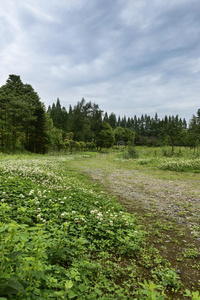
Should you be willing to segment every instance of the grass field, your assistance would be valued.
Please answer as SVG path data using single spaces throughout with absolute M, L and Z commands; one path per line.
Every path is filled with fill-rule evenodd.
M 0 253 L 1 257 L 0 278 L 0 299 L 147 299 L 199 299 L 200 281 L 200 243 L 199 238 L 200 228 L 199 209 L 200 194 L 199 184 L 200 180 L 198 155 L 189 150 L 178 150 L 172 157 L 169 149 L 137 147 L 137 159 L 127 159 L 127 150 L 118 151 L 114 150 L 108 153 L 79 153 L 71 155 L 39 156 L 32 155 L 0 156 L 0 226 L 1 236 Z

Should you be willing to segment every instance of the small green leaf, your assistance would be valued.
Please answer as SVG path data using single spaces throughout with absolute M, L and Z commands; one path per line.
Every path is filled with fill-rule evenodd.
M 69 281 L 66 281 L 65 286 L 66 290 L 70 290 L 73 286 L 73 282 L 71 280 L 67 280 Z
M 78 295 L 75 293 L 71 290 L 70 291 L 69 289 L 68 294 L 69 299 L 72 299 L 76 297 Z
M 20 255 L 22 252 L 23 251 L 15 251 L 17 252 L 13 252 L 8 255 L 9 260 L 10 259 L 13 259 Z
M 24 289 L 21 283 L 14 278 L 10 278 L 8 282 L 7 287 L 10 287 L 15 290 L 19 292 L 20 292 L 25 295 L 26 294 Z

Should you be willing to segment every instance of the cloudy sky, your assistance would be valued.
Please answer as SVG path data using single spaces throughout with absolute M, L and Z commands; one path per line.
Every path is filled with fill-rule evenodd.
M 117 115 L 131 117 L 135 115 L 147 114 L 154 117 L 156 111 L 161 119 L 166 115 L 178 115 L 188 121 L 197 111 L 200 107 L 200 0 L 58 0 L 1 0 L 0 16 L 0 86 L 4 84 L 10 74 L 20 75 L 23 83 L 30 83 L 48 108 L 59 97 L 62 105 L 68 109 L 69 104 L 74 105 L 83 97 L 88 101 L 98 103 L 101 109 L 109 113 L 113 112 Z

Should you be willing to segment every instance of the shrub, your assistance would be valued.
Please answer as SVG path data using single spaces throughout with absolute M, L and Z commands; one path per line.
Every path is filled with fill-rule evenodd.
M 135 159 L 139 157 L 139 155 L 134 146 L 129 146 L 127 150 L 127 152 L 126 150 L 123 154 L 123 158 L 126 159 Z

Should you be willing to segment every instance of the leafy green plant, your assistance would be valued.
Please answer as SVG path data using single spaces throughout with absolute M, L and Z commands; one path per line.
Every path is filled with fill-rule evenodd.
M 194 259 L 198 257 L 199 253 L 198 249 L 194 248 L 191 248 L 187 249 L 187 250 L 183 252 L 183 256 L 189 258 Z
M 159 292 L 159 290 L 162 290 L 162 286 L 160 285 L 158 285 L 151 281 L 147 282 L 148 281 L 144 280 L 144 283 L 140 283 L 140 284 L 142 287 L 143 288 L 139 291 L 139 295 L 143 295 L 141 296 L 145 297 L 141 299 L 156 300 L 161 300 L 165 299 L 165 296 L 163 292 Z
M 164 291 L 168 289 L 172 292 L 179 289 L 180 284 L 179 279 L 174 272 L 168 266 L 167 262 L 159 255 L 159 251 L 153 246 L 148 246 L 143 225 L 137 215 L 127 213 L 115 199 L 103 191 L 101 186 L 89 183 L 83 173 L 76 173 L 70 166 L 72 160 L 87 160 L 91 156 L 82 158 L 77 154 L 69 156 L 22 156 L 10 157 L 0 161 L 0 254 L 2 258 L 0 273 L 0 296 L 8 299 L 82 299 L 128 299 L 137 296 L 141 299 L 165 299 Z M 161 223 L 157 222 L 155 226 L 158 231 L 168 229 Z M 134 159 L 126 164 L 139 164 Z M 148 167 L 155 163 L 156 159 L 148 163 Z M 149 156 L 149 148 L 145 155 Z M 143 284 L 138 287 L 138 281 Z M 109 154 L 111 161 L 113 156 Z M 127 162 L 123 159 L 123 164 Z
M 198 291 L 194 292 L 193 290 L 192 292 L 187 289 L 185 291 L 185 295 L 183 296 L 189 297 L 193 300 L 200 300 L 200 295 Z
M 161 163 L 159 167 L 160 169 L 167 170 L 182 172 L 187 171 L 191 171 L 196 170 L 197 172 L 200 168 L 200 159 L 178 159 L 174 160 L 168 160 L 164 162 Z
M 122 153 L 123 154 L 119 156 L 122 157 L 124 159 L 137 159 L 139 156 L 138 152 L 134 146 L 128 146 L 128 149 Z

